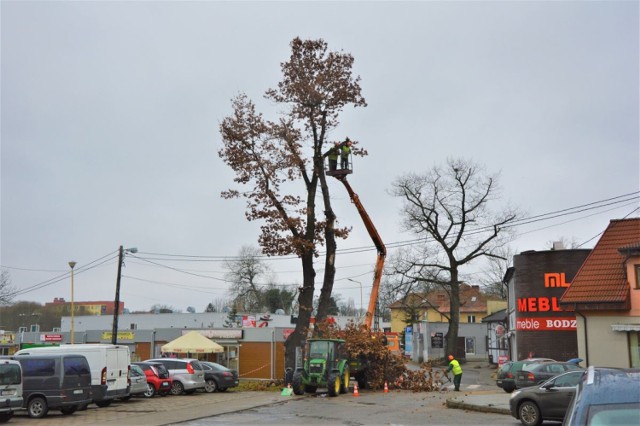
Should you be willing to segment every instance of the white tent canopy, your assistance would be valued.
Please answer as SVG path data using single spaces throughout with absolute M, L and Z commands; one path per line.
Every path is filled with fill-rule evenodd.
M 224 348 L 196 331 L 190 331 L 182 336 L 162 346 L 161 351 L 165 353 L 216 353 L 223 352 Z

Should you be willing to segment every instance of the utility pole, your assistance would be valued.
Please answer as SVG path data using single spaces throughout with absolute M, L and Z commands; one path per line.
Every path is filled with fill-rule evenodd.
M 116 290 L 114 304 L 114 313 L 112 331 L 112 344 L 117 344 L 118 320 L 119 311 L 120 293 L 121 271 L 123 262 L 124 254 L 124 250 L 122 244 L 119 248 L 118 267 L 117 273 Z

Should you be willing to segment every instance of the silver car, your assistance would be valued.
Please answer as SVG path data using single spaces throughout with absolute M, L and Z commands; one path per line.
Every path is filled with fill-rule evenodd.
M 146 375 L 142 369 L 138 366 L 134 364 L 131 364 L 130 373 L 130 381 L 131 383 L 130 392 L 128 396 L 121 398 L 123 400 L 129 400 L 133 396 L 143 396 L 148 390 L 147 380 Z
M 163 364 L 169 372 L 172 383 L 171 394 L 178 395 L 183 393 L 192 394 L 199 389 L 204 390 L 206 385 L 203 367 L 197 359 L 187 358 L 158 358 L 156 359 L 150 359 L 145 361 L 152 362 L 158 362 Z

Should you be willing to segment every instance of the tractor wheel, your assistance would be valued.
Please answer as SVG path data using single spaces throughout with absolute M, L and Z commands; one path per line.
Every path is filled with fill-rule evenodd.
M 345 367 L 342 375 L 342 379 L 340 387 L 340 393 L 342 394 L 347 393 L 349 386 L 350 379 L 350 375 L 349 368 Z
M 327 384 L 329 396 L 334 397 L 339 395 L 341 386 L 341 382 L 340 377 L 338 372 L 334 372 L 329 375 L 328 383 Z
M 293 376 L 292 382 L 292 386 L 294 394 L 299 395 L 303 395 L 305 390 L 305 386 L 303 382 L 302 373 L 301 371 L 296 371 Z
M 364 372 L 357 374 L 356 378 L 358 385 L 359 389 L 366 389 L 367 387 L 366 373 Z

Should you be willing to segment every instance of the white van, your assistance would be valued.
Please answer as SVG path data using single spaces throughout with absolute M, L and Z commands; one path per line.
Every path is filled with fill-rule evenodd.
M 14 411 L 21 409 L 23 404 L 23 385 L 21 364 L 17 360 L 4 359 L 0 359 L 0 395 L 2 399 L 0 402 L 0 423 L 8 422 L 12 416 Z
M 79 354 L 86 357 L 91 370 L 92 386 L 92 401 L 100 407 L 109 406 L 114 399 L 128 397 L 130 392 L 130 357 L 129 348 L 123 345 L 101 344 L 64 344 L 59 346 L 43 347 L 23 349 L 15 353 L 15 355 L 23 355 L 58 354 L 62 353 L 71 354 Z

